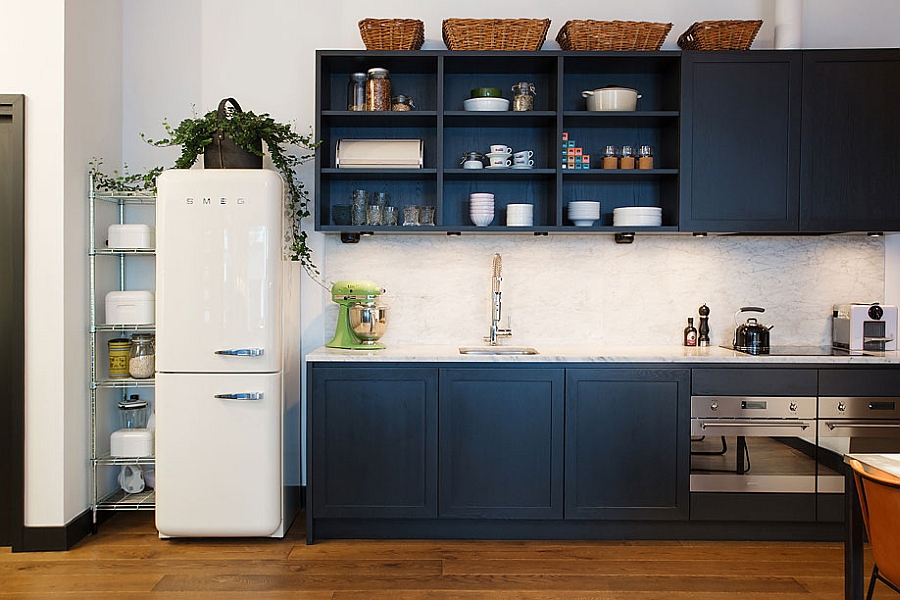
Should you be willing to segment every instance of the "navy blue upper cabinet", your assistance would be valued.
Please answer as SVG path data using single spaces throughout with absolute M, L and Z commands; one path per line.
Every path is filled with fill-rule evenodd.
M 799 213 L 801 52 L 753 51 L 749 52 L 685 52 L 682 57 L 681 194 L 679 229 L 683 231 L 736 232 L 780 232 L 798 230 Z
M 900 231 L 900 104 L 900 49 L 884 50 L 827 50 L 803 52 L 801 179 L 800 228 L 804 231 L 822 232 L 841 231 Z

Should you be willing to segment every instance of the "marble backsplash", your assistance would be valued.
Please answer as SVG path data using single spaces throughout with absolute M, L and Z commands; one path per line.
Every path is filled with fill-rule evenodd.
M 730 343 L 734 327 L 733 314 L 740 306 L 760 306 L 766 309 L 759 321 L 772 326 L 772 345 L 830 344 L 830 312 L 833 303 L 884 301 L 884 240 L 860 235 L 801 237 L 638 235 L 633 244 L 615 244 L 611 235 L 552 235 L 547 237 L 492 235 L 450 237 L 439 235 L 378 235 L 364 238 L 359 244 L 342 244 L 337 236 L 326 236 L 322 280 L 329 283 L 341 279 L 370 279 L 387 289 L 382 300 L 391 307 L 384 343 L 480 344 L 490 325 L 491 262 L 494 252 L 501 252 L 503 268 L 503 319 L 510 315 L 514 336 L 503 343 L 519 345 L 568 344 L 639 345 L 680 344 L 687 317 L 693 316 L 698 324 L 697 308 L 705 302 L 709 307 L 712 344 Z M 330 340 L 338 310 L 322 289 L 324 307 L 322 340 Z

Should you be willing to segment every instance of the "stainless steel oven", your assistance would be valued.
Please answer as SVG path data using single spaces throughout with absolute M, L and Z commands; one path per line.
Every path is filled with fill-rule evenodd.
M 832 397 L 819 398 L 818 444 L 821 449 L 818 484 L 818 491 L 822 493 L 842 493 L 844 489 L 844 477 L 840 470 L 843 453 L 900 453 L 900 397 Z
M 815 494 L 817 470 L 815 437 L 816 433 L 817 398 L 813 396 L 691 396 L 691 463 L 690 492 L 775 493 Z

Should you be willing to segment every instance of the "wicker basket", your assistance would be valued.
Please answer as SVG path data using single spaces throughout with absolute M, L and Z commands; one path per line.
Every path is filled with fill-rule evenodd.
M 550 19 L 445 19 L 442 24 L 443 40 L 449 50 L 518 50 L 535 51 L 540 50 L 550 25 Z
M 684 50 L 745 50 L 749 49 L 763 22 L 762 20 L 721 20 L 696 22 L 687 29 L 678 39 L 678 46 Z
M 569 20 L 560 30 L 555 39 L 563 50 L 592 51 L 625 50 L 659 50 L 672 27 L 673 23 L 619 21 Z
M 421 20 L 409 19 L 363 19 L 358 23 L 361 36 L 368 50 L 419 50 L 424 43 L 424 25 Z

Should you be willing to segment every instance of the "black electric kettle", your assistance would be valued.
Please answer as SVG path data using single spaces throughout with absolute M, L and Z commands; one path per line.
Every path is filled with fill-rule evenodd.
M 768 354 L 770 350 L 770 337 L 769 332 L 773 326 L 765 326 L 759 323 L 755 317 L 749 317 L 744 324 L 738 324 L 738 315 L 744 312 L 757 312 L 761 313 L 765 312 L 765 308 L 755 307 L 742 307 L 734 314 L 735 328 L 733 346 L 735 350 L 751 354 Z

